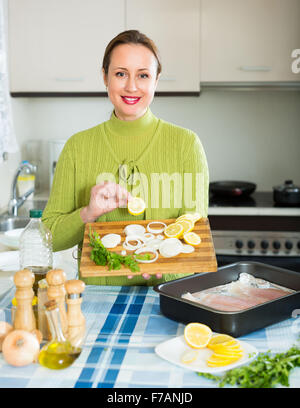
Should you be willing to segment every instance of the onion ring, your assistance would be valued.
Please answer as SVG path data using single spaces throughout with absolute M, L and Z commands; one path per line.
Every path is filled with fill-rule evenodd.
M 154 254 L 156 256 L 152 259 L 148 260 L 143 260 L 137 259 L 138 262 L 145 263 L 151 263 L 156 261 L 158 257 L 158 252 L 152 248 L 148 247 L 142 247 L 135 251 L 135 255 L 136 253 L 137 255 L 144 252 L 150 252 Z
M 164 257 L 172 257 L 177 255 L 181 253 L 182 251 L 183 244 L 176 238 L 169 238 L 162 241 L 162 242 L 159 248 L 160 254 Z
M 166 226 L 166 224 L 162 222 L 158 221 L 152 221 L 154 222 L 150 222 L 147 226 L 147 231 L 154 234 L 160 234 L 165 230 Z M 160 229 L 153 229 L 149 226 L 152 224 L 160 224 L 164 227 Z
M 126 238 L 124 244 L 123 242 L 123 246 L 125 249 L 134 250 L 138 249 L 145 245 L 145 241 L 144 241 L 143 237 L 142 237 L 138 235 L 128 235 Z M 131 245 L 129 242 L 131 241 L 135 241 L 138 243 L 135 245 Z
M 153 239 L 154 239 L 154 234 L 153 234 L 149 232 L 145 232 L 142 237 L 146 240 L 144 241 L 147 242 Z
M 137 224 L 129 224 L 131 225 L 127 225 L 124 230 L 126 236 L 131 235 L 137 235 L 141 236 L 145 233 L 146 229 L 141 225 Z
M 113 248 L 117 246 L 121 241 L 121 237 L 119 234 L 115 234 L 111 233 L 113 234 L 108 234 L 104 235 L 101 239 L 101 241 L 105 248 Z
M 191 246 L 193 245 L 183 244 L 182 249 L 183 250 L 180 252 L 184 253 L 191 253 L 195 251 L 195 247 Z
M 153 239 L 152 239 L 148 241 L 147 242 L 147 246 L 156 250 L 158 250 L 159 249 L 162 242 L 160 239 L 156 238 L 155 238 Z

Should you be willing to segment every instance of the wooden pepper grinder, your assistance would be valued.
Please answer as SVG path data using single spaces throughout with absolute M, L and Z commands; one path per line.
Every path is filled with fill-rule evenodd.
M 66 276 L 65 272 L 61 269 L 53 269 L 48 271 L 46 276 L 46 280 L 48 284 L 47 296 L 49 300 L 56 300 L 59 310 L 60 317 L 61 321 L 61 325 L 63 333 L 65 336 L 67 335 L 68 325 L 65 303 L 66 291 L 64 285 L 66 281 Z
M 73 346 L 78 347 L 82 345 L 85 335 L 86 327 L 85 318 L 81 310 L 82 297 L 82 293 L 85 288 L 85 283 L 80 280 L 72 279 L 74 280 L 69 280 L 65 283 L 65 287 L 67 292 L 67 306 L 68 332 L 67 337 Z
M 14 276 L 14 281 L 16 288 L 15 296 L 17 303 L 14 321 L 13 325 L 15 329 L 19 329 L 28 331 L 32 331 L 36 329 L 36 323 L 32 305 L 32 302 L 34 295 L 33 289 L 32 289 L 35 278 L 34 274 L 28 269 L 17 271 Z

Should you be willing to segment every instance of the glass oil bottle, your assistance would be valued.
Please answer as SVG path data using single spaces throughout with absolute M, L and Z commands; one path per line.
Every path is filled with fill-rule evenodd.
M 43 346 L 40 352 L 39 357 L 39 363 L 43 366 L 52 369 L 61 369 L 69 367 L 79 356 L 81 352 L 81 348 L 72 346 L 72 344 L 64 337 L 61 326 L 60 319 L 59 309 L 55 300 L 51 300 L 45 303 L 45 311 L 47 318 L 51 335 L 51 340 Z

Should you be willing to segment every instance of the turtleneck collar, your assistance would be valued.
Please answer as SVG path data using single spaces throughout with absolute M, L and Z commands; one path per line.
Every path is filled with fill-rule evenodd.
M 153 114 L 149 107 L 145 114 L 141 117 L 135 120 L 131 121 L 126 121 L 118 119 L 113 111 L 109 121 L 105 122 L 108 132 L 112 135 L 123 137 L 130 137 L 132 138 L 136 136 L 144 136 L 154 132 L 156 128 L 158 120 Z

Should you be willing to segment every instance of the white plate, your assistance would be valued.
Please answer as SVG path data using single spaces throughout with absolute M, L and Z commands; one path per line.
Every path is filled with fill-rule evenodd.
M 21 234 L 24 230 L 24 228 L 18 228 L 16 229 L 15 229 L 4 232 L 4 235 L 13 239 L 19 240 L 17 239 L 19 239 Z
M 12 249 L 19 249 L 19 239 L 17 238 L 11 237 L 4 234 L 0 234 L 0 243 L 5 246 Z
M 14 283 L 13 279 L 14 271 L 17 271 L 19 268 L 19 251 L 8 251 L 6 252 L 0 252 L 0 298 L 9 290 L 13 287 Z
M 11 271 L 15 271 L 19 270 L 19 251 L 7 251 L 5 252 L 0 252 L 0 271 Z M 1 272 L 0 272 L 0 276 L 1 276 Z
M 191 349 L 186 343 L 183 336 L 179 336 L 166 341 L 156 346 L 155 351 L 158 356 L 178 366 L 194 371 L 214 374 L 223 372 L 248 363 L 256 357 L 258 353 L 257 349 L 253 346 L 243 341 L 239 341 L 244 353 L 243 357 L 238 361 L 223 367 L 211 367 L 207 366 L 206 361 L 213 351 L 207 348 L 201 349 L 198 350 L 198 356 L 196 360 L 191 363 L 181 363 L 181 357 L 184 352 Z M 252 357 L 248 357 L 250 353 Z

